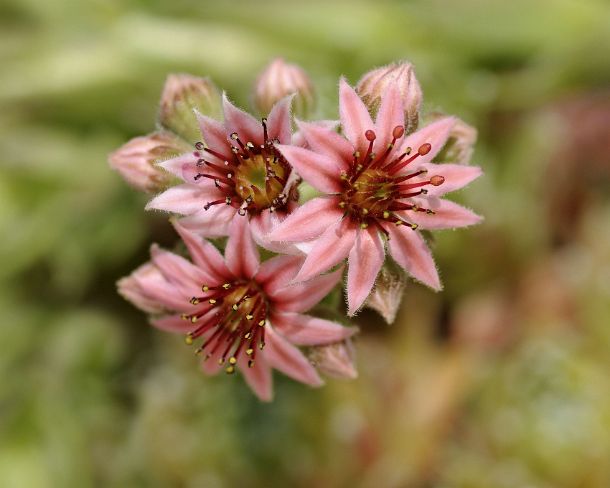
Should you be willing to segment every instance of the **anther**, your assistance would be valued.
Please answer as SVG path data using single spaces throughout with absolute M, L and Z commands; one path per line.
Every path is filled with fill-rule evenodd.
M 225 369 L 225 370 L 227 374 L 232 374 L 236 371 L 235 370 L 234 366 L 230 366 Z
M 265 321 L 264 319 L 260 321 L 259 320 L 258 325 L 262 327 L 263 326 L 265 325 Z
M 418 154 L 421 156 L 425 155 L 429 153 L 431 149 L 431 144 L 427 143 L 425 143 L 420 146 L 418 150 Z
M 376 135 L 374 131 L 369 129 L 370 130 L 365 131 L 365 135 L 366 139 L 370 142 L 374 141 L 376 139 Z
M 249 348 L 245 351 L 248 356 L 251 356 L 253 354 L 254 350 L 253 348 Z
M 232 365 L 235 365 L 237 362 L 237 360 L 234 356 L 229 359 L 229 363 Z
M 193 305 L 196 305 L 200 303 L 200 302 L 199 298 L 195 297 L 193 297 L 190 299 L 190 303 Z
M 229 283 L 225 283 L 222 285 L 222 289 L 223 287 L 226 291 L 227 290 L 231 287 L 231 284 Z
M 398 139 L 402 137 L 404 134 L 404 126 L 400 125 L 397 125 L 393 130 L 392 135 L 394 139 Z
M 195 148 L 198 150 L 203 150 L 205 146 L 204 143 L 199 141 L 195 143 Z
M 438 186 L 444 183 L 445 179 L 443 176 L 439 175 L 435 175 L 430 178 L 430 184 L 432 184 L 434 186 Z
M 383 217 L 384 219 L 388 219 L 390 216 L 390 212 L 386 211 L 383 212 Z
M 215 299 L 209 299 L 209 303 L 213 305 L 217 303 L 217 300 Z
M 205 285 L 202 286 L 202 291 L 204 292 L 208 292 L 209 290 L 209 286 Z
M 193 339 L 191 335 L 189 333 L 185 338 L 185 343 L 188 345 L 192 345 L 193 343 Z
M 253 319 L 253 315 L 251 314 L 247 314 L 246 317 L 247 320 L 251 320 Z

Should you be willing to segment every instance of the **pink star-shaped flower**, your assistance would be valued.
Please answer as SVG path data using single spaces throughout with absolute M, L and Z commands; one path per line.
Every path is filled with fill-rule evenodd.
M 290 106 L 292 97 L 286 97 L 275 104 L 267 118 L 260 121 L 234 106 L 225 95 L 223 99 L 224 122 L 220 122 L 204 115 L 196 113 L 204 143 L 198 142 L 193 151 L 161 163 L 161 167 L 183 180 L 183 184 L 170 188 L 150 201 L 146 208 L 168 211 L 188 216 L 182 219 L 182 225 L 205 237 L 217 237 L 227 235 L 229 226 L 234 217 L 246 217 L 250 224 L 254 238 L 260 244 L 275 251 L 283 251 L 285 247 L 271 245 L 263 238 L 296 206 L 298 177 L 292 168 L 275 147 L 276 143 L 290 144 L 292 136 Z
M 303 262 L 302 256 L 277 256 L 261 263 L 246 218 L 236 218 L 229 224 L 229 235 L 224 258 L 215 247 L 177 222 L 173 224 L 189 251 L 192 262 L 180 256 L 153 246 L 151 252 L 152 260 L 118 282 L 119 292 L 139 308 L 153 315 L 152 324 L 162 330 L 186 334 L 186 344 L 200 343 L 196 352 L 202 356 L 202 367 L 207 374 L 216 374 L 223 366 L 228 374 L 240 369 L 248 384 L 261 400 L 268 401 L 272 398 L 271 368 L 275 368 L 294 379 L 312 386 L 320 386 L 322 382 L 315 369 L 296 346 L 322 345 L 339 342 L 354 334 L 356 329 L 311 316 L 304 313 L 325 297 L 341 278 L 341 270 L 317 278 L 305 283 L 288 285 Z
M 333 267 L 348 257 L 347 295 L 350 316 L 359 309 L 369 294 L 384 260 L 386 242 L 393 259 L 416 279 L 436 290 L 442 289 L 432 256 L 418 229 L 438 229 L 462 227 L 478 223 L 482 218 L 467 209 L 441 197 L 468 184 L 482 174 L 479 167 L 451 164 L 435 164 L 431 162 L 446 142 L 456 118 L 445 117 L 405 137 L 403 106 L 398 88 L 391 84 L 382 97 L 377 119 L 373 122 L 367 108 L 354 90 L 342 79 L 340 83 L 340 118 L 344 137 L 329 129 L 300 121 L 299 128 L 309 148 L 278 145 L 278 150 L 307 182 L 325 195 L 311 200 L 295 211 L 268 236 L 271 241 L 306 243 L 308 255 L 295 280 L 306 281 Z

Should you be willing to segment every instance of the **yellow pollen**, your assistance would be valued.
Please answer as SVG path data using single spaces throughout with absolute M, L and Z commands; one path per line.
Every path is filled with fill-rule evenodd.
M 263 326 L 265 325 L 265 321 L 264 319 L 260 321 L 259 320 L 258 325 L 262 327 Z
M 249 332 L 245 334 L 244 337 L 246 339 L 250 339 L 252 336 L 253 335 Z
M 346 202 L 342 201 L 341 201 L 338 206 L 341 208 L 345 208 L 346 204 Z
M 237 309 L 238 311 L 238 305 L 237 303 L 232 305 L 232 309 L 236 311 Z
M 216 299 L 211 299 L 210 298 L 209 303 L 213 305 L 217 303 Z
M 253 319 L 253 315 L 252 314 L 248 314 L 247 316 L 246 314 L 246 318 L 247 320 L 251 320 Z
M 205 292 L 209 291 L 209 287 L 207 285 L 203 285 L 202 287 L 202 291 Z
M 193 343 L 193 339 L 191 335 L 187 335 L 185 338 L 185 343 L 188 345 L 192 345 Z
M 364 222 L 360 224 L 360 228 L 363 229 L 364 229 L 368 228 L 368 224 Z
M 252 368 L 254 364 L 254 360 L 249 360 L 248 363 L 248 367 L 251 368 Z
M 362 210 L 362 214 L 365 215 L 366 215 L 370 212 L 369 211 L 367 208 L 363 208 Z
M 198 317 L 194 315 L 194 317 L 193 315 L 190 319 L 192 323 L 193 323 L 197 322 L 198 318 Z
M 231 284 L 230 283 L 226 283 L 221 286 L 226 290 L 230 288 L 231 286 Z
M 384 211 L 383 214 L 383 218 L 386 219 L 390 217 L 390 212 L 388 211 Z
M 229 360 L 229 362 L 231 365 L 235 365 L 237 363 L 237 359 L 235 357 L 231 357 Z
M 225 369 L 225 370 L 227 374 L 233 374 L 235 370 L 236 369 L 232 366 L 230 366 Z
M 246 350 L 246 354 L 249 356 L 251 356 L 253 354 L 254 350 L 251 348 L 250 348 Z

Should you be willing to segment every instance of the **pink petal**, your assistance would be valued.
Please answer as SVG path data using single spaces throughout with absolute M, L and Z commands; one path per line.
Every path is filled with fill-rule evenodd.
M 181 179 L 183 179 L 183 169 L 184 165 L 196 165 L 197 159 L 192 152 L 188 152 L 162 162 L 157 163 L 157 165 L 172 174 Z
M 444 177 L 444 182 L 438 186 L 427 186 L 428 193 L 428 197 L 439 197 L 447 193 L 455 191 L 464 187 L 474 180 L 481 176 L 482 172 L 480 167 L 458 164 L 441 164 L 427 163 L 420 166 L 429 172 L 424 176 L 426 180 L 435 175 L 440 175 Z
M 230 102 L 225 94 L 223 94 L 223 106 L 225 121 L 225 125 L 229 134 L 235 132 L 237 133 L 243 143 L 251 142 L 256 145 L 263 143 L 263 129 L 262 124 L 249 114 L 239 109 Z
M 250 278 L 254 276 L 258 270 L 260 261 L 258 250 L 252 238 L 247 218 L 246 216 L 237 216 L 231 223 L 229 230 L 229 238 L 226 245 L 225 254 L 225 260 L 228 267 L 236 277 L 243 277 Z
M 195 112 L 199 124 L 203 139 L 207 146 L 225 156 L 225 159 L 231 159 L 232 155 L 230 150 L 229 135 L 224 125 L 217 121 L 196 111 Z M 214 156 L 204 151 L 201 155 L 205 155 L 205 159 L 211 158 Z
M 247 384 L 261 401 L 268 402 L 272 400 L 273 396 L 273 386 L 271 368 L 265 358 L 265 354 L 259 354 L 256 359 L 254 364 L 250 369 L 247 365 L 247 359 L 242 356 L 238 361 L 238 364 Z
M 318 124 L 298 121 L 297 124 L 309 148 L 328 157 L 336 160 L 343 169 L 347 170 L 352 159 L 354 150 L 352 144 L 334 130 L 326 128 Z
M 397 86 L 394 83 L 389 85 L 382 97 L 381 102 L 376 121 L 377 133 L 378 138 L 375 142 L 376 148 L 383 148 L 392 141 L 392 133 L 395 127 L 400 126 L 404 127 L 405 117 L 402 100 Z
M 303 178 L 315 188 L 322 192 L 329 193 L 336 193 L 341 191 L 340 176 L 342 167 L 336 160 L 310 150 L 294 146 L 284 145 L 276 145 L 276 147 L 289 163 Z
M 292 345 L 271 327 L 267 326 L 266 333 L 266 345 L 263 351 L 265 358 L 269 365 L 296 380 L 312 386 L 321 386 L 323 382 L 317 373 L 315 369 L 298 349 Z
M 278 101 L 273 107 L 267 119 L 268 135 L 269 139 L 272 140 L 276 138 L 279 139 L 280 143 L 287 144 L 291 143 L 291 135 L 292 131 L 290 109 L 294 95 L 289 95 Z
M 119 293 L 125 298 L 142 310 L 152 313 L 159 313 L 165 311 L 182 311 L 188 308 L 188 297 L 166 279 L 158 268 L 151 263 L 147 263 L 141 266 L 130 275 L 120 280 L 117 284 Z
M 191 215 L 203 209 L 205 203 L 221 198 L 220 192 L 213 186 L 202 186 L 186 183 L 168 189 L 151 200 L 146 206 L 146 210 L 154 209 L 172 212 L 184 215 Z
M 206 358 L 205 352 L 200 363 L 203 372 L 208 375 L 211 376 L 218 374 L 218 372 L 226 366 L 226 364 L 219 364 L 219 360 L 222 356 L 223 350 L 221 347 L 217 351 Z M 205 341 L 213 331 L 213 329 L 210 333 L 206 334 L 202 337 L 202 340 Z
M 390 239 L 388 241 L 390 254 L 399 265 L 405 269 L 411 276 L 435 290 L 439 291 L 442 288 L 436 267 L 430 251 L 419 232 L 415 231 L 408 227 L 402 226 L 389 225 L 387 229 L 390 235 Z
M 295 280 L 296 281 L 305 281 L 324 272 L 340 262 L 347 257 L 356 239 L 357 231 L 357 227 L 350 222 L 343 220 L 328 228 L 315 242 Z
M 341 268 L 333 272 L 323 275 L 306 282 L 288 285 L 284 288 L 278 289 L 272 296 L 273 305 L 278 311 L 287 312 L 296 312 L 301 313 L 307 311 L 322 300 L 340 281 L 344 270 Z
M 250 227 L 253 239 L 260 246 L 273 252 L 284 254 L 298 255 L 302 254 L 294 245 L 282 242 L 275 242 L 269 239 L 269 235 L 281 222 L 279 212 L 270 212 L 267 208 L 260 213 L 250 218 Z
M 408 212 L 408 219 L 417 224 L 423 229 L 444 229 L 464 227 L 477 224 L 482 221 L 482 217 L 468 209 L 448 200 L 436 198 L 419 198 L 415 199 L 422 207 L 432 209 L 436 214 L 429 214 L 417 212 Z
M 235 218 L 237 210 L 233 207 L 226 205 L 216 205 L 206 210 L 204 209 L 193 215 L 180 219 L 180 223 L 183 227 L 204 237 L 214 237 L 227 236 L 230 222 Z
M 321 235 L 323 232 L 340 219 L 343 213 L 339 208 L 337 198 L 325 198 L 315 198 L 307 202 L 292 213 L 268 236 L 269 240 L 278 241 L 298 242 L 312 239 Z
M 344 78 L 341 78 L 339 91 L 340 117 L 342 128 L 345 135 L 355 148 L 361 151 L 365 150 L 368 146 L 368 142 L 365 137 L 366 130 L 374 130 L 375 126 L 366 107 L 360 98 L 351 86 L 346 82 Z
M 318 120 L 320 121 L 309 122 L 315 125 L 329 130 L 336 131 L 340 122 L 332 120 Z M 307 142 L 304 136 L 301 131 L 298 131 L 293 134 L 292 139 L 292 145 L 309 148 Z
M 292 344 L 305 346 L 310 345 L 318 345 L 339 342 L 351 336 L 358 331 L 356 327 L 345 327 L 335 322 L 297 313 L 282 313 L 276 312 L 271 316 L 270 320 L 275 329 L 283 335 Z
M 263 288 L 266 293 L 272 295 L 281 289 L 286 287 L 289 282 L 295 277 L 304 260 L 304 257 L 288 256 L 278 256 L 269 259 L 262 264 L 256 276 L 256 280 Z
M 202 285 L 213 281 L 213 276 L 204 270 L 194 265 L 182 257 L 153 245 L 151 248 L 151 257 L 153 262 L 159 269 L 167 281 L 174 285 L 182 295 L 189 297 L 199 293 Z
M 182 334 L 186 334 L 193 329 L 193 324 L 188 320 L 183 319 L 180 315 L 171 315 L 151 320 L 151 324 L 155 327 L 163 331 Z
M 352 317 L 362 305 L 370 293 L 383 263 L 385 256 L 384 244 L 377 230 L 367 229 L 359 232 L 355 244 L 350 251 L 348 263 L 347 298 L 348 298 L 348 315 Z
M 212 277 L 213 283 L 223 282 L 231 275 L 220 252 L 210 243 L 183 226 L 180 221 L 174 219 L 173 223 L 174 227 L 185 244 L 194 263 L 200 268 L 205 270 Z
M 409 147 L 412 149 L 412 154 L 418 151 L 419 147 L 426 143 L 431 144 L 431 150 L 426 155 L 418 157 L 415 161 L 417 165 L 428 163 L 435 157 L 445 144 L 449 136 L 450 132 L 456 121 L 455 117 L 444 117 L 420 129 L 407 137 L 402 145 L 402 151 Z M 408 173 L 411 171 L 412 167 L 410 166 L 404 170 Z

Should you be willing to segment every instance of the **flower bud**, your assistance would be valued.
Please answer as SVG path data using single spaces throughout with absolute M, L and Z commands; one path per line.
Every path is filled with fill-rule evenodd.
M 477 138 L 477 130 L 460 119 L 456 119 L 456 122 L 450 131 L 448 140 L 434 159 L 435 162 L 465 164 L 469 164 Z M 436 114 L 432 116 L 432 121 L 445 115 Z
M 259 111 L 265 114 L 269 113 L 275 103 L 286 96 L 296 92 L 296 96 L 293 102 L 293 108 L 296 115 L 303 118 L 307 117 L 315 102 L 312 82 L 307 74 L 302 68 L 295 64 L 286 63 L 283 59 L 277 58 L 270 63 L 262 72 L 258 77 L 255 88 L 255 103 Z
M 183 141 L 169 132 L 161 131 L 145 136 L 133 138 L 109 156 L 109 162 L 111 167 L 119 172 L 124 179 L 132 186 L 141 191 L 152 193 L 158 192 L 166 187 L 171 183 L 173 176 L 155 165 L 156 161 L 168 159 L 189 150 L 189 146 Z
M 162 127 L 180 136 L 188 142 L 193 143 L 201 139 L 199 127 L 193 110 L 196 109 L 203 114 L 215 118 L 219 118 L 221 113 L 221 96 L 219 90 L 209 78 L 201 78 L 186 74 L 174 74 L 168 76 L 160 99 L 159 123 Z
M 403 276 L 394 271 L 390 271 L 385 265 L 380 272 L 377 278 L 374 290 L 366 301 L 365 306 L 378 312 L 388 324 L 392 324 L 395 319 L 403 297 L 406 281 Z
M 383 67 L 372 70 L 365 74 L 358 83 L 356 89 L 359 94 L 374 116 L 379 108 L 382 96 L 390 84 L 397 83 L 402 100 L 405 113 L 405 127 L 408 133 L 412 132 L 416 129 L 419 119 L 419 113 L 422 100 L 422 90 L 415 76 L 412 64 L 405 62 L 391 64 Z
M 155 297 L 148 294 L 145 287 L 141 286 L 140 282 L 157 283 L 163 283 L 164 279 L 158 268 L 149 262 L 134 270 L 130 275 L 120 279 L 117 283 L 118 292 L 126 299 L 144 311 L 155 314 L 163 312 L 163 308 Z
M 313 347 L 309 354 L 309 358 L 317 369 L 322 373 L 334 378 L 341 379 L 353 379 L 357 378 L 358 374 L 354 364 L 355 357 L 355 353 L 353 345 L 350 339 L 329 345 Z

